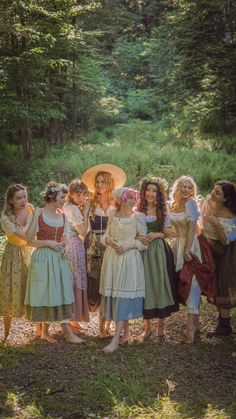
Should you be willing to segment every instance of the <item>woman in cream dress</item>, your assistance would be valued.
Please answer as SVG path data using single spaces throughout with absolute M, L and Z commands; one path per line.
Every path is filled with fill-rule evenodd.
M 139 250 L 145 248 L 140 241 L 134 239 L 139 235 L 146 235 L 147 229 L 144 215 L 140 213 L 133 213 L 132 209 L 137 198 L 137 192 L 131 189 L 125 188 L 120 197 L 120 191 L 114 191 L 115 198 L 120 198 L 120 202 L 120 206 L 117 211 L 110 215 L 106 232 L 102 240 L 107 247 L 104 256 L 101 272 L 100 293 L 102 296 L 102 311 L 103 317 L 107 320 L 114 320 L 116 323 L 116 331 L 111 343 L 104 348 L 104 352 L 114 352 L 118 347 L 121 333 L 127 326 L 128 320 L 141 317 L 143 313 L 143 301 L 145 294 L 145 287 L 144 270 L 141 256 Z

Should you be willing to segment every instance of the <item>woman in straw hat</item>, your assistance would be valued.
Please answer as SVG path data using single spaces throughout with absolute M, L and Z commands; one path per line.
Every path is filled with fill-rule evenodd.
M 100 240 L 106 229 L 108 218 L 112 210 L 114 209 L 113 204 L 112 190 L 123 186 L 126 180 L 126 176 L 123 170 L 117 166 L 112 164 L 100 164 L 90 168 L 82 175 L 81 179 L 87 186 L 92 195 L 91 207 L 89 217 L 90 230 L 85 239 L 86 256 L 87 260 L 88 284 L 88 299 L 90 310 L 94 312 L 100 305 L 101 298 L 99 290 L 101 266 L 105 247 Z M 103 322 L 100 315 L 99 326 L 99 333 L 100 337 L 107 337 L 106 333 L 103 329 Z M 109 323 L 106 329 L 109 330 Z

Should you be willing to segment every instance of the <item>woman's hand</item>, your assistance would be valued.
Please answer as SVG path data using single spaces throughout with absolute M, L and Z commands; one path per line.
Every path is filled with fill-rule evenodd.
M 169 228 L 165 227 L 163 230 L 164 235 L 165 237 L 173 239 L 181 237 L 176 233 L 176 232 Z
M 47 246 L 51 248 L 53 250 L 57 252 L 61 252 L 62 251 L 64 247 L 63 244 L 56 241 L 50 240 L 47 241 Z
M 84 215 L 89 213 L 91 206 L 91 200 L 89 199 L 87 199 L 84 204 L 83 209 L 83 211 Z
M 119 245 L 121 246 L 116 245 L 116 249 L 115 249 L 118 254 L 121 255 L 123 254 L 132 248 L 131 246 L 127 244 L 128 245 Z
M 42 212 L 42 208 L 36 207 L 34 210 L 33 216 L 37 218 L 39 217 Z
M 136 240 L 138 240 L 145 246 L 147 246 L 148 245 L 150 241 L 147 236 L 142 235 L 138 235 L 137 237 L 136 235 Z
M 147 238 L 149 241 L 150 242 L 155 239 L 158 238 L 164 238 L 164 234 L 160 232 L 151 232 L 147 234 Z
M 108 237 L 106 237 L 105 241 L 106 245 L 110 246 L 114 249 L 116 250 L 118 246 L 116 241 L 114 241 Z
M 209 222 L 214 226 L 216 226 L 220 225 L 219 221 L 218 221 L 217 217 L 213 216 L 214 215 L 210 215 L 208 216 L 204 216 L 203 218 L 204 222 Z
M 187 262 L 190 262 L 192 259 L 192 257 L 189 251 L 184 251 L 184 255 L 182 256 L 184 256 L 184 260 Z

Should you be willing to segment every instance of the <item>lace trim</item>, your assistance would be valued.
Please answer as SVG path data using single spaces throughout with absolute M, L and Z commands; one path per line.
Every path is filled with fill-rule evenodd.
M 134 290 L 135 291 L 129 290 L 130 291 L 115 290 L 111 288 L 109 289 L 106 288 L 106 290 L 100 290 L 100 292 L 103 296 L 107 297 L 118 298 L 144 298 L 145 296 L 145 291 L 144 289 Z

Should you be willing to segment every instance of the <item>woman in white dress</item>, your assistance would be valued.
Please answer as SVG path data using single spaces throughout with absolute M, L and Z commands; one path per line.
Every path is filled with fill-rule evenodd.
M 128 320 L 141 317 L 143 313 L 143 302 L 145 294 L 145 287 L 144 270 L 141 255 L 138 249 L 145 248 L 140 241 L 134 239 L 139 235 L 146 235 L 147 229 L 144 215 L 140 213 L 134 213 L 133 210 L 137 197 L 137 192 L 132 189 L 125 188 L 120 199 L 120 206 L 110 215 L 106 232 L 102 239 L 107 248 L 104 255 L 101 272 L 100 293 L 102 296 L 102 311 L 103 317 L 107 320 L 114 320 L 116 323 L 116 329 L 115 334 L 111 342 L 103 350 L 106 352 L 113 352 L 118 348 L 121 334 L 127 327 Z M 114 196 L 120 198 L 120 190 L 114 192 Z

